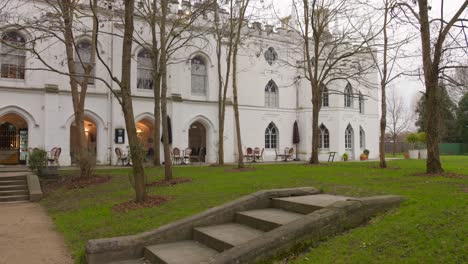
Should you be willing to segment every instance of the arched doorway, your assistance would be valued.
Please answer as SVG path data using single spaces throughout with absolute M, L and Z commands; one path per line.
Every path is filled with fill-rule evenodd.
M 0 117 L 0 164 L 4 165 L 8 165 L 25 164 L 28 156 L 28 124 L 26 120 L 20 116 L 11 112 Z
M 98 130 L 96 124 L 93 120 L 86 116 L 84 122 L 84 127 L 86 138 L 86 146 L 88 150 L 91 153 L 96 156 L 97 154 L 97 136 Z M 70 128 L 70 155 L 72 164 L 76 164 L 77 160 L 77 156 L 79 152 L 79 138 L 78 134 L 77 127 L 73 121 Z
M 147 118 L 142 119 L 136 123 L 137 135 L 138 138 L 148 158 L 154 156 L 154 125 L 153 121 Z
M 201 162 L 205 162 L 207 150 L 206 148 L 207 144 L 207 135 L 205 126 L 200 122 L 196 121 L 190 125 L 189 132 L 189 142 L 188 146 L 192 149 L 192 156 L 197 157 L 195 158 Z

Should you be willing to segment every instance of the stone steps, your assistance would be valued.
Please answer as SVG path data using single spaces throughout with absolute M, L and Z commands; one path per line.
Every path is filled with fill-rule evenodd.
M 251 227 L 235 223 L 229 223 L 227 224 L 195 228 L 194 231 L 194 239 L 216 250 L 220 251 L 224 251 L 236 246 L 243 244 L 260 236 L 265 232 L 252 228 Z
M 197 264 L 207 260 L 211 257 L 219 253 L 219 252 L 196 241 L 190 240 L 172 243 L 160 244 L 146 247 L 144 254 L 146 260 L 150 261 L 150 263 L 165 264 Z
M 316 195 L 296 196 L 292 197 L 278 198 L 273 198 L 273 207 L 280 209 L 286 210 L 302 214 L 308 214 L 313 212 L 313 211 L 321 209 L 339 201 L 345 201 L 351 197 L 340 196 L 325 194 L 318 194 Z
M 276 228 L 302 218 L 304 214 L 295 213 L 280 209 L 272 208 L 265 208 L 267 209 L 262 209 L 246 211 L 236 213 L 235 219 L 237 223 L 240 223 L 251 227 L 257 229 L 267 232 L 272 230 Z
M 86 248 L 88 264 L 130 264 L 153 263 L 159 264 L 234 263 L 254 263 L 259 260 L 274 256 L 281 248 L 293 246 L 303 239 L 312 239 L 318 241 L 350 228 L 358 226 L 375 214 L 396 206 L 402 202 L 404 198 L 397 196 L 385 196 L 358 198 L 321 194 L 314 188 L 306 187 L 294 189 L 282 189 L 263 191 L 242 197 L 232 202 L 212 208 L 199 214 L 142 234 L 123 237 L 101 239 L 88 241 Z
M 0 185 L 0 191 L 17 190 L 28 190 L 28 186 L 25 184 L 21 184 L 23 185 Z
M 14 195 L 10 196 L 0 196 L 0 203 L 3 202 L 10 202 L 25 201 L 29 201 L 29 195 Z
M 27 183 L 27 179 L 24 172 L 5 172 L 0 174 L 0 202 L 8 202 L 29 201 L 29 191 Z
M 5 196 L 10 196 L 23 195 L 27 195 L 29 194 L 28 190 L 1 190 L 0 193 L 0 197 Z

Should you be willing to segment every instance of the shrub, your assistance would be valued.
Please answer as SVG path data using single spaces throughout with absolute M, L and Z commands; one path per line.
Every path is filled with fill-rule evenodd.
M 407 135 L 406 140 L 411 146 L 414 150 L 415 145 L 419 140 L 418 135 L 415 133 L 411 133 Z
M 366 149 L 362 152 L 368 157 L 370 152 L 368 149 Z
M 36 173 L 40 172 L 38 171 L 46 166 L 47 166 L 47 153 L 46 151 L 41 149 L 35 148 L 30 154 L 29 156 L 28 165 L 31 170 L 36 172 Z
M 342 156 L 342 159 L 345 161 L 347 161 L 349 157 L 348 153 L 344 153 Z

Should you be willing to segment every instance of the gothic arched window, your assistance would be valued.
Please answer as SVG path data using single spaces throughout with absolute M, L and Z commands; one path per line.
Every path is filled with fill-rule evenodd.
M 353 106 L 353 96 L 352 87 L 350 83 L 348 83 L 344 91 L 344 106 L 350 108 Z
M 278 55 L 274 48 L 270 46 L 264 54 L 265 60 L 269 63 L 267 64 L 271 65 L 278 59 Z
M 272 121 L 268 126 L 265 131 L 265 148 L 268 149 L 276 149 L 278 146 L 278 130 L 276 126 Z
M 345 149 L 352 149 L 353 147 L 353 129 L 349 123 L 345 131 Z
M 26 52 L 24 49 L 26 42 L 25 38 L 19 33 L 15 31 L 11 31 L 6 33 L 2 35 L 2 44 L 0 50 L 0 70 L 1 78 L 18 79 L 25 79 L 25 72 Z
M 365 144 L 366 146 L 365 142 L 366 144 L 365 139 L 365 132 L 362 128 L 361 126 L 360 128 L 360 148 L 363 149 L 366 147 Z
M 276 84 L 273 80 L 270 80 L 266 86 L 265 89 L 265 107 L 272 108 L 277 108 L 279 104 L 278 99 L 279 99 L 278 92 L 278 88 Z
M 330 143 L 330 138 L 329 131 L 322 123 L 319 128 L 320 128 L 319 141 L 319 148 L 322 149 L 329 149 Z
M 137 88 L 140 89 L 150 90 L 153 89 L 153 75 L 152 77 L 153 69 L 153 65 L 151 57 L 151 55 L 148 49 L 143 49 L 138 53 L 137 58 Z
M 207 68 L 204 59 L 199 56 L 197 56 L 191 59 L 191 91 L 193 94 L 202 95 L 206 95 L 207 89 Z
M 328 88 L 324 85 L 322 83 L 321 87 L 322 97 L 322 107 L 328 107 L 329 105 L 329 95 Z
M 359 111 L 362 115 L 364 112 L 364 97 L 360 91 L 359 93 Z
M 88 78 L 88 84 L 94 85 L 95 81 L 94 79 L 95 73 L 95 65 L 91 63 L 92 61 L 92 56 L 91 52 L 92 46 L 91 42 L 88 40 L 81 40 L 76 46 L 75 57 L 74 59 L 76 67 L 76 73 L 81 77 L 76 77 L 77 81 L 81 83 L 86 75 Z

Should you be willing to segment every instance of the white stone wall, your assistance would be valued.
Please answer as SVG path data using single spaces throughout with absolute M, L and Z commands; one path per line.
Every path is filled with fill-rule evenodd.
M 294 147 L 292 143 L 293 124 L 297 120 L 299 125 L 301 141 L 298 148 L 300 158 L 304 160 L 311 156 L 311 132 L 312 122 L 311 95 L 309 83 L 294 66 L 298 59 L 297 46 L 292 44 L 295 37 L 283 30 L 268 36 L 264 31 L 261 35 L 257 34 L 244 42 L 238 60 L 239 95 L 242 141 L 243 147 L 264 147 L 264 132 L 270 122 L 274 122 L 279 130 L 279 149 Z M 61 165 L 70 165 L 70 126 L 73 121 L 73 110 L 68 77 L 48 71 L 27 70 L 25 80 L 0 79 L 0 116 L 11 112 L 19 114 L 28 122 L 29 132 L 29 147 L 37 147 L 49 150 L 55 146 L 62 147 Z M 168 112 L 172 120 L 173 146 L 183 149 L 188 146 L 188 129 L 193 122 L 198 121 L 204 125 L 207 131 L 207 162 L 217 162 L 216 152 L 218 143 L 217 78 L 215 43 L 200 43 L 201 50 L 193 47 L 180 49 L 173 57 L 178 62 L 171 65 L 168 70 L 169 97 L 181 97 L 182 101 L 169 99 Z M 330 94 L 330 106 L 321 110 L 319 124 L 323 123 L 329 129 L 330 135 L 330 149 L 320 151 L 320 160 L 328 160 L 328 151 L 336 151 L 338 160 L 345 151 L 344 140 L 346 127 L 350 123 L 354 130 L 354 147 L 350 158 L 358 159 L 362 150 L 359 146 L 359 128 L 363 128 L 366 135 L 366 148 L 370 150 L 370 158 L 378 158 L 378 90 L 361 86 L 357 83 L 351 82 L 355 91 L 360 91 L 366 96 L 364 113 L 359 113 L 359 103 L 356 97 L 352 108 L 345 108 L 343 94 Z M 115 147 L 126 149 L 128 140 L 122 145 L 114 144 L 114 129 L 119 128 L 126 128 L 120 106 L 106 85 L 97 80 L 95 85 L 90 86 L 86 102 L 86 115 L 97 124 L 97 159 L 100 164 L 116 163 L 114 152 Z M 137 71 L 136 56 L 142 47 L 135 44 L 133 51 L 132 72 L 133 102 L 136 121 L 146 118 L 152 118 L 153 108 L 153 91 L 137 90 L 136 85 Z M 99 39 L 100 54 L 118 78 L 121 71 L 121 57 L 122 39 L 102 33 Z M 190 60 L 194 55 L 199 55 L 206 59 L 208 74 L 208 88 L 206 96 L 198 96 L 191 94 Z M 234 162 L 237 156 L 234 116 L 232 107 L 228 104 L 225 125 L 225 161 Z M 67 71 L 64 62 L 64 46 L 60 43 L 40 43 L 45 49 L 44 56 L 49 63 L 60 70 Z M 279 107 L 273 109 L 265 107 L 264 89 L 269 80 L 274 80 L 279 89 Z M 275 48 L 280 59 L 271 65 L 264 60 L 264 52 L 270 47 Z M 96 66 L 96 74 L 118 90 L 117 85 L 113 84 L 102 63 L 98 62 Z M 106 21 L 100 30 L 120 34 L 121 28 Z M 43 67 L 40 62 L 28 54 L 27 67 Z M 346 85 L 346 81 L 336 81 L 328 87 L 342 91 Z M 31 4 L 18 11 L 29 15 L 34 14 L 35 6 Z M 265 160 L 273 160 L 275 155 L 273 150 L 265 150 Z M 58 91 L 46 92 L 45 87 L 49 85 L 58 85 Z M 372 73 L 364 78 L 376 80 L 377 75 Z M 26 38 L 34 33 L 22 31 Z M 230 87 L 228 98 L 232 100 L 232 91 Z M 7 30 L 7 25 L 1 25 L 0 29 Z M 89 36 L 76 36 L 84 38 Z

